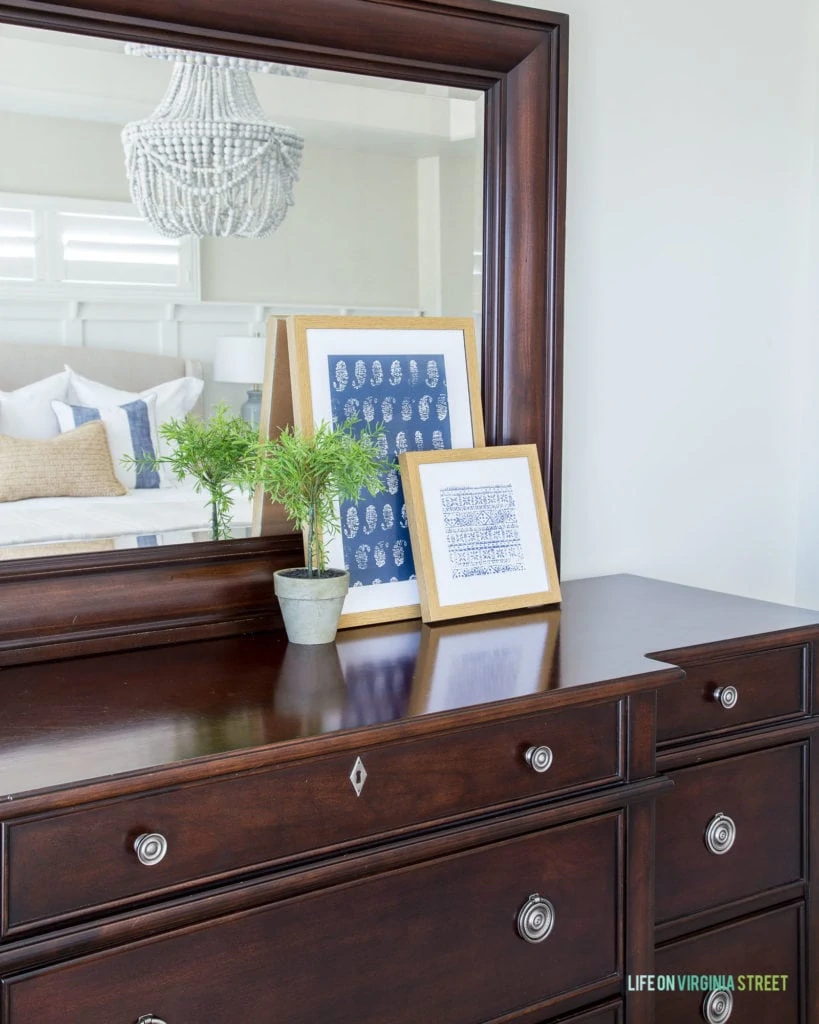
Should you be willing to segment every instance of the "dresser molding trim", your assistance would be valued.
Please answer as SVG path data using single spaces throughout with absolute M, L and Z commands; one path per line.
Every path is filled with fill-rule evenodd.
M 792 723 L 770 727 L 760 726 L 747 729 L 738 735 L 695 743 L 677 744 L 673 747 L 658 750 L 657 757 L 658 770 L 664 772 L 687 767 L 706 761 L 715 761 L 741 754 L 764 750 L 774 745 L 780 745 L 812 738 L 819 730 L 819 719 L 801 717 Z
M 626 924 L 625 931 L 630 938 L 630 944 L 626 952 L 626 975 L 651 975 L 654 971 L 654 951 L 655 939 L 652 926 L 655 914 L 654 876 L 655 872 L 655 806 L 653 801 L 629 805 L 625 811 L 627 843 L 625 884 L 630 897 L 623 909 Z M 653 1001 L 645 998 L 645 993 L 634 993 L 627 990 L 625 996 L 625 1014 L 629 1024 L 654 1024 Z
M 627 698 L 628 712 L 626 717 L 627 725 L 627 738 L 628 752 L 625 760 L 630 773 L 629 777 L 630 781 L 650 777 L 656 774 L 656 730 L 657 696 L 655 690 L 643 693 L 633 694 Z
M 683 666 L 706 663 L 769 650 L 806 644 L 810 650 L 816 637 L 816 626 L 807 625 L 778 630 L 773 630 L 751 635 L 734 637 L 713 642 L 663 650 L 653 650 L 645 655 L 650 658 Z M 810 673 L 811 659 L 809 649 L 807 669 Z
M 600 999 L 608 1000 L 613 996 L 619 994 L 620 981 L 617 979 L 600 982 L 574 991 L 571 997 L 559 996 L 544 1002 L 528 1007 L 523 1011 L 492 1018 L 481 1024 L 542 1024 L 544 1014 L 559 1006 L 561 1015 L 553 1024 L 582 1024 L 594 1014 L 583 1014 L 577 1015 L 575 1011 L 587 1008 L 589 1003 Z M 599 1012 L 602 1008 L 596 1005 L 593 1012 Z M 564 1013 L 571 1014 L 567 1018 Z
M 773 888 L 736 901 L 657 925 L 655 929 L 655 939 L 658 947 L 675 941 L 680 938 L 749 916 L 769 909 L 778 908 L 782 905 L 803 901 L 808 887 L 806 881 L 798 881 L 786 885 Z

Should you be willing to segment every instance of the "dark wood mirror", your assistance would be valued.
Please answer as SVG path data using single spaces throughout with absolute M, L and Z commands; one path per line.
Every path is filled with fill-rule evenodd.
M 562 316 L 568 17 L 477 0 L 301 0 L 297 3 L 247 0 L 179 0 L 170 12 L 160 0 L 89 0 L 56 6 L 34 0 L 8 0 L 0 5 L 0 20 L 15 24 L 168 45 L 331 69 L 483 90 L 486 104 L 484 172 L 483 400 L 487 443 L 538 443 L 556 548 L 560 535 Z M 271 574 L 300 558 L 300 539 L 284 537 L 13 562 L 0 566 L 0 664 L 262 628 L 276 623 Z

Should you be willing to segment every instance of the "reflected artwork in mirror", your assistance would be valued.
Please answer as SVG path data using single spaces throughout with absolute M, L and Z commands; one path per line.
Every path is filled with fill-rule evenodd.
M 265 322 L 270 317 L 294 312 L 402 316 L 466 315 L 481 319 L 483 93 L 473 90 L 354 75 L 0 24 L 0 125 L 5 151 L 0 167 L 0 435 L 38 440 L 24 466 L 0 453 L 0 470 L 26 498 L 0 501 L 0 561 L 118 551 L 214 540 L 207 490 L 193 475 L 181 479 L 168 464 L 134 474 L 122 458 L 164 458 L 173 451 L 162 427 L 191 415 L 208 421 L 220 404 L 257 428 L 261 409 Z M 103 420 L 114 471 L 128 493 L 114 496 L 92 483 L 82 463 L 73 468 L 71 498 L 51 466 L 59 455 L 50 441 L 93 418 Z M 251 496 L 231 484 L 231 538 L 258 537 L 265 524 L 254 523 Z

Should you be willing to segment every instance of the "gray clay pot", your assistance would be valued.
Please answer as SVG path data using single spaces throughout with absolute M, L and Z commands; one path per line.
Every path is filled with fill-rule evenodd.
M 332 643 L 335 638 L 342 607 L 349 588 L 349 572 L 340 570 L 327 570 L 334 575 L 310 578 L 305 575 L 291 575 L 305 570 L 277 570 L 274 575 L 274 590 L 278 599 L 289 641 L 296 644 L 310 645 Z

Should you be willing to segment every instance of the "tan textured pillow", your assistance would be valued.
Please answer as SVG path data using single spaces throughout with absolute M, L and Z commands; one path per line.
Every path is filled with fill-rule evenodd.
M 34 545 L 15 545 L 7 547 L 0 547 L 0 562 L 21 559 L 37 558 L 45 556 L 60 555 L 71 555 L 83 553 L 92 553 L 115 550 L 115 543 L 113 538 L 90 541 L 72 542 L 57 542 Z
M 101 421 L 93 421 L 50 440 L 32 440 L 0 435 L 0 503 L 38 497 L 53 497 L 118 496 L 125 495 L 127 491 L 115 476 L 105 428 Z

